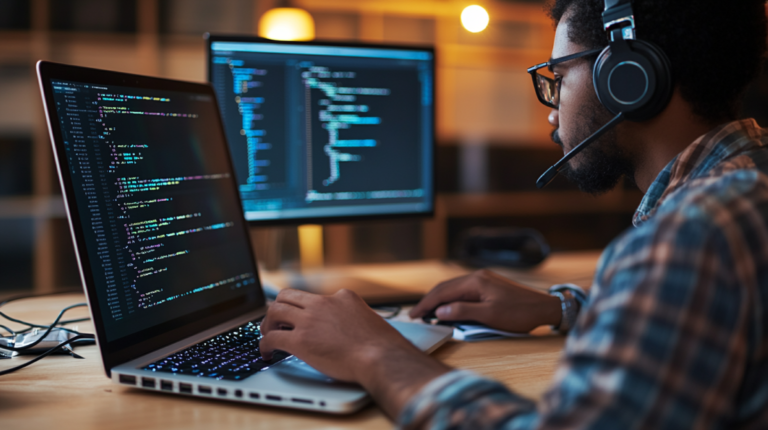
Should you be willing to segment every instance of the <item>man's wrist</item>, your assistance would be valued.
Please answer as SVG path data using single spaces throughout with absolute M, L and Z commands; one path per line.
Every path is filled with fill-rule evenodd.
M 549 304 L 547 308 L 547 314 L 546 321 L 542 322 L 542 325 L 560 326 L 561 322 L 562 314 L 561 307 L 561 303 L 559 298 L 553 295 L 548 296 Z
M 380 345 L 367 347 L 360 351 L 354 371 L 356 379 L 362 386 L 375 385 L 377 381 L 377 373 L 372 369 L 379 369 L 387 367 L 390 363 L 395 364 L 399 367 L 407 367 L 409 368 L 417 366 L 423 367 L 432 367 L 433 364 L 446 370 L 451 370 L 447 366 L 436 360 L 410 344 L 406 346 Z M 429 363 L 425 366 L 424 363 Z
M 390 346 L 371 346 L 360 353 L 355 370 L 356 380 L 392 418 L 396 419 L 409 400 L 431 381 L 451 370 L 451 368 L 415 348 L 399 347 Z

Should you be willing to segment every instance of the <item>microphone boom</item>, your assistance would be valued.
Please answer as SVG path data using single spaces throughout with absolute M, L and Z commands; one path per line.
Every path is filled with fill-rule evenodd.
M 542 189 L 552 181 L 562 169 L 567 162 L 589 145 L 595 141 L 608 131 L 620 123 L 625 119 L 623 111 L 610 121 L 574 148 L 569 152 L 555 164 L 549 168 L 546 172 L 539 177 L 536 183 L 538 189 Z

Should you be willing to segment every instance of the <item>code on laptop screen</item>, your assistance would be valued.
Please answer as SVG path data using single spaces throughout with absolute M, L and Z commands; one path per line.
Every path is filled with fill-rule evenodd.
M 69 168 L 91 268 L 108 340 L 112 341 L 174 319 L 241 296 L 259 283 L 249 250 L 236 190 L 231 183 L 230 165 L 217 119 L 216 105 L 211 96 L 76 82 L 52 81 L 53 95 L 67 160 L 60 166 Z

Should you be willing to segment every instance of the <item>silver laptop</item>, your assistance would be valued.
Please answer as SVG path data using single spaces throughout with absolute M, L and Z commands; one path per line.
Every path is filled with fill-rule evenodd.
M 353 412 L 370 400 L 360 387 L 334 382 L 295 357 L 283 353 L 264 363 L 258 350 L 259 324 L 267 309 L 213 89 L 209 85 L 152 78 L 43 62 L 38 62 L 37 72 L 78 263 L 106 373 L 116 383 L 149 390 L 201 397 L 337 413 Z M 450 328 L 416 324 L 392 323 L 398 330 L 424 351 L 431 352 L 451 336 Z

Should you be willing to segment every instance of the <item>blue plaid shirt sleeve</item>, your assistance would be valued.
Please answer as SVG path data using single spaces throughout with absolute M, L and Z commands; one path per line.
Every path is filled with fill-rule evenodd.
M 591 429 L 768 428 L 768 346 L 764 310 L 768 305 L 768 228 L 768 179 L 754 170 L 726 168 L 716 174 L 691 180 L 665 196 L 664 205 L 658 205 L 632 230 L 617 238 L 602 255 L 588 302 L 567 339 L 565 350 L 552 385 L 539 403 L 520 397 L 499 383 L 466 371 L 454 371 L 443 376 L 422 389 L 403 410 L 398 425 L 404 429 Z M 679 158 L 659 175 L 668 182 L 674 163 L 679 166 Z M 716 149 L 719 140 L 700 143 Z M 742 158 L 732 166 L 751 165 Z
M 568 429 L 661 428 L 676 423 L 681 428 L 691 428 L 695 421 L 715 412 L 721 401 L 715 394 L 719 385 L 728 384 L 729 369 L 744 357 L 724 355 L 729 343 L 744 337 L 738 334 L 745 298 L 735 287 L 735 278 L 727 269 L 732 263 L 723 234 L 705 220 L 684 223 L 684 229 L 658 229 L 649 224 L 622 239 L 604 254 L 599 275 L 588 304 L 568 338 L 564 355 L 552 386 L 538 405 L 511 392 L 499 383 L 468 372 L 457 371 L 447 374 L 427 387 L 409 404 L 400 421 L 401 428 L 464 429 Z M 706 317 L 712 314 L 722 315 L 715 324 Z

